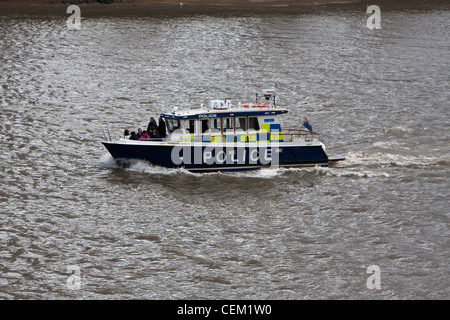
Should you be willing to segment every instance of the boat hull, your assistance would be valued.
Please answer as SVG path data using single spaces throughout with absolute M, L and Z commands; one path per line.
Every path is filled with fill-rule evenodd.
M 117 142 L 102 142 L 115 160 L 125 160 L 133 159 L 144 160 L 154 165 L 169 168 L 182 168 L 192 171 L 202 172 L 250 170 L 266 167 L 287 167 L 310 166 L 328 166 L 329 159 L 321 144 L 311 145 L 284 145 L 280 144 L 274 145 L 239 144 L 229 145 L 210 145 L 173 144 L 165 142 Z

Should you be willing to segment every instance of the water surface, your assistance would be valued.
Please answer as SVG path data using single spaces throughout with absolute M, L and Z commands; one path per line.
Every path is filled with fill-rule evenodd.
M 41 7 L 7 9 L 0 11 L 0 174 L 0 299 L 449 299 L 449 129 L 449 4 L 440 2 L 424 5 L 382 5 L 382 30 L 368 30 L 366 4 L 285 9 L 193 8 L 140 7 L 136 9 L 82 8 L 81 30 L 67 30 L 65 9 Z M 252 100 L 255 92 L 276 85 L 280 101 L 291 110 L 283 124 L 295 128 L 306 115 L 333 156 L 344 156 L 347 160 L 332 168 L 262 170 L 245 173 L 192 174 L 181 170 L 169 170 L 138 162 L 126 169 L 118 167 L 101 144 L 104 129 L 117 136 L 125 129 L 145 128 L 149 118 L 174 107 L 188 107 L 226 96 L 242 102 Z M 369 265 L 381 267 L 381 290 L 369 290 L 366 285 Z M 66 286 L 68 265 L 81 268 L 81 290 L 71 290 Z

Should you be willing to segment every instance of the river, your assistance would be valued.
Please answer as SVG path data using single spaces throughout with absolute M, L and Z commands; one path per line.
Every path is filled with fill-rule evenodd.
M 167 7 L 81 7 L 80 30 L 68 30 L 66 7 L 0 7 L 0 174 L 0 299 L 271 299 L 275 300 L 320 299 L 449 299 L 449 214 L 450 5 L 446 1 L 423 4 L 381 4 L 381 29 L 368 29 L 367 3 L 287 8 Z M 126 129 L 145 128 L 149 118 L 177 107 L 197 106 L 212 99 L 231 98 L 235 101 L 252 101 L 255 92 L 276 85 L 279 102 L 288 106 L 289 114 L 283 122 L 288 127 L 299 126 L 305 115 L 320 134 L 330 156 L 342 156 L 347 159 L 331 168 L 271 169 L 242 173 L 193 174 L 182 170 L 170 170 L 138 162 L 127 168 L 118 167 L 101 143 L 105 129 L 117 137 Z M 381 287 L 369 289 L 371 276 L 377 276 Z M 371 275 L 369 266 L 377 266 L 379 272 Z

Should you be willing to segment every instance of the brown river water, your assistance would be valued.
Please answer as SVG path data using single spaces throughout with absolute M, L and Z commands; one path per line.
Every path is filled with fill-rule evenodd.
M 423 5 L 413 4 L 381 5 L 381 30 L 367 28 L 367 4 L 289 8 L 161 7 L 81 7 L 80 30 L 68 30 L 66 7 L 0 7 L 0 299 L 423 299 L 449 299 L 449 235 L 450 5 L 444 1 Z M 135 161 L 129 168 L 118 167 L 101 143 L 104 129 L 117 137 L 126 129 L 146 127 L 149 118 L 178 107 L 202 104 L 211 99 L 229 97 L 236 101 L 251 101 L 256 91 L 276 85 L 279 100 L 290 109 L 283 124 L 295 128 L 306 115 L 332 156 L 344 156 L 346 160 L 331 168 L 271 169 L 241 173 L 192 174 L 183 170 L 170 170 Z M 368 289 L 368 266 L 379 266 L 380 288 Z

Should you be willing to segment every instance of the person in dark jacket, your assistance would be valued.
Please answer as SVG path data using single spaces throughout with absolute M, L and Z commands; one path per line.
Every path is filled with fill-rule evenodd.
M 132 140 L 139 140 L 139 138 L 133 130 L 133 133 L 132 131 L 129 139 Z
M 147 128 L 147 133 L 151 132 L 153 129 L 157 129 L 158 126 L 154 118 L 152 117 L 151 116 L 150 121 Z
M 157 129 L 159 134 L 159 135 L 161 138 L 165 138 L 166 136 L 166 125 L 164 121 L 160 116 L 158 120 L 159 124 Z
M 137 135 L 138 139 L 140 139 L 143 134 L 141 127 L 140 129 L 139 127 Z
M 149 135 L 151 139 L 160 138 L 160 136 L 157 129 L 153 128 L 152 131 L 149 132 Z

